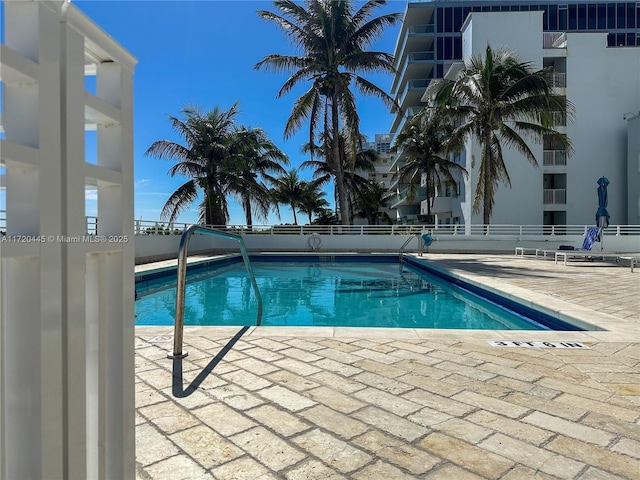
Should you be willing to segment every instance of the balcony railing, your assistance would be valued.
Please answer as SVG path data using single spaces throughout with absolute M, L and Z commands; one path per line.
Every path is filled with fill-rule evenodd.
M 548 49 L 562 49 L 566 48 L 567 40 L 566 33 L 562 32 L 547 32 L 543 34 L 543 48 Z
M 435 24 L 430 24 L 428 25 L 413 25 L 408 28 L 408 32 L 410 35 L 417 34 L 428 34 L 435 33 Z
M 426 52 L 409 52 L 408 59 L 409 63 L 432 61 L 435 59 L 433 51 L 428 51 Z
M 567 162 L 567 152 L 563 150 L 543 150 L 543 166 L 565 166 Z
M 551 205 L 566 204 L 566 189 L 543 189 L 543 205 Z
M 566 88 L 566 73 L 552 72 L 554 73 L 549 73 L 544 76 L 548 83 L 552 88 Z
M 565 114 L 561 112 L 552 112 L 552 125 L 557 127 L 558 126 L 566 126 L 567 122 L 566 121 L 566 114 Z

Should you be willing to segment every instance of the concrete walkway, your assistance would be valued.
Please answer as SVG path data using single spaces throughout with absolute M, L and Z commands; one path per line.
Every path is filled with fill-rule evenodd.
M 185 348 L 190 356 L 175 364 L 165 356 L 172 348 L 170 328 L 136 327 L 136 424 L 138 479 L 222 479 L 321 479 L 446 479 L 640 479 L 640 269 L 597 262 L 573 262 L 566 266 L 547 260 L 509 256 L 437 254 L 423 257 L 462 278 L 600 327 L 608 331 L 568 332 L 256 327 L 250 328 L 206 327 L 185 329 Z M 533 348 L 522 342 L 546 342 L 559 347 Z M 503 341 L 508 347 L 491 346 L 487 341 Z M 172 383 L 172 367 L 179 373 Z

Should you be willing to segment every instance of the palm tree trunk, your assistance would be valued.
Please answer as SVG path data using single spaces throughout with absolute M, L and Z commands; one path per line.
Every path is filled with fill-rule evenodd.
M 294 225 L 298 225 L 296 213 L 295 205 L 296 204 L 292 203 L 290 205 L 292 209 L 294 222 Z
M 332 148 L 333 152 L 332 159 L 334 165 L 336 178 L 336 188 L 338 196 L 338 206 L 340 214 L 340 220 L 342 225 L 349 225 L 349 213 L 347 199 L 347 194 L 344 179 L 344 172 L 342 163 L 340 160 L 340 148 L 339 141 L 340 137 L 338 113 L 338 107 L 335 95 L 333 95 L 331 101 L 333 143 Z
M 250 199 L 248 195 L 244 195 L 242 201 L 245 212 L 246 223 L 249 228 L 249 230 L 251 230 L 252 224 L 252 215 Z
M 493 158 L 491 151 L 491 146 L 493 139 L 492 134 L 489 133 L 485 146 L 485 162 L 486 164 L 484 169 L 485 175 L 483 180 L 484 184 L 483 197 L 483 221 L 485 233 L 488 233 L 488 226 L 490 222 L 491 210 L 491 189 L 490 187 L 492 179 L 490 177 L 493 170 L 492 164 Z

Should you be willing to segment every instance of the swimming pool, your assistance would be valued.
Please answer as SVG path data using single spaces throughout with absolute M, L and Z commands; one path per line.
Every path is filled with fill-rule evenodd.
M 260 255 L 251 257 L 252 265 L 263 302 L 262 326 L 328 326 L 508 330 L 580 330 L 576 327 L 552 317 L 451 278 L 441 272 L 430 269 L 423 263 L 409 260 L 399 264 L 397 255 L 339 255 L 333 256 L 311 255 Z M 246 270 L 238 257 L 191 266 L 188 271 L 185 299 L 185 325 L 255 325 L 257 305 Z M 174 325 L 176 270 L 143 274 L 136 277 L 136 325 Z

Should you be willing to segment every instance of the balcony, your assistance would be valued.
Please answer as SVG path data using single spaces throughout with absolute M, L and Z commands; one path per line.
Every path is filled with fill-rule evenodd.
M 435 52 L 431 51 L 424 51 L 420 52 L 410 52 L 408 56 L 408 63 L 423 63 L 431 61 L 434 61 L 435 57 Z
M 402 93 L 397 101 L 401 107 L 407 109 L 406 105 L 415 105 L 420 102 L 421 98 L 432 79 L 433 78 L 420 78 L 418 79 L 413 79 L 408 81 Z
M 411 200 L 408 197 L 408 192 L 410 188 L 406 187 L 402 189 L 392 201 L 390 208 L 396 208 L 403 205 L 419 205 L 421 200 L 427 195 L 426 187 L 417 187 L 415 194 Z
M 544 75 L 547 82 L 552 88 L 566 88 L 566 73 L 553 72 Z
M 433 204 L 431 208 L 431 214 L 435 215 L 447 213 L 452 211 L 452 197 L 442 196 L 437 196 L 433 198 Z M 428 200 L 423 200 L 421 203 L 421 214 L 425 215 L 428 213 L 428 209 L 427 204 Z
M 413 25 L 408 27 L 408 31 L 409 35 L 416 35 L 431 34 L 435 33 L 435 24 L 429 24 L 427 25 Z
M 566 205 L 566 189 L 543 189 L 543 205 Z
M 567 152 L 564 150 L 543 150 L 543 166 L 566 166 L 567 158 Z
M 562 32 L 545 32 L 543 35 L 543 49 L 567 49 L 567 40 L 566 33 Z

